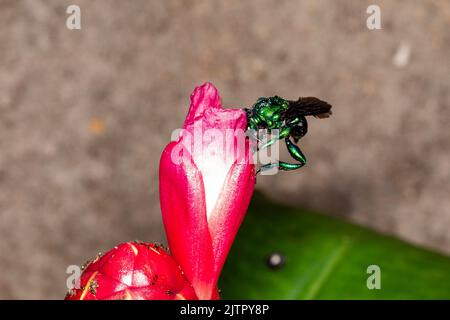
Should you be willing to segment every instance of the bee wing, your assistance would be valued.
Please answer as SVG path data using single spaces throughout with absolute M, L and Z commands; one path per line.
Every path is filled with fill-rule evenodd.
M 332 114 L 331 110 L 332 106 L 326 102 L 314 97 L 301 97 L 296 101 L 289 101 L 289 106 L 286 112 L 286 118 L 290 118 L 298 116 L 314 116 L 318 118 L 327 118 Z
M 330 109 L 328 112 L 314 115 L 314 117 L 321 119 L 330 117 L 332 115 L 332 111 Z

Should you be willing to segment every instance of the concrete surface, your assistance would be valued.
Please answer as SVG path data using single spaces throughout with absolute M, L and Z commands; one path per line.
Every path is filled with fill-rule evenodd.
M 259 178 L 258 187 L 275 199 L 324 211 L 448 254 L 450 250 L 450 76 L 450 2 L 444 0 L 412 1 L 270 1 L 266 0 L 234 1 L 0 0 L 0 298 L 61 298 L 65 295 L 66 266 L 80 263 L 120 242 L 135 239 L 154 241 L 164 239 L 158 203 L 157 174 L 159 156 L 173 129 L 180 127 L 188 107 L 188 98 L 193 87 L 205 81 L 212 81 L 221 91 L 224 104 L 230 106 L 249 106 L 257 97 L 276 94 L 290 98 L 313 94 L 334 104 L 334 116 L 328 120 L 310 120 L 310 134 L 301 142 L 310 164 L 301 171 Z M 382 31 L 366 29 L 366 7 L 373 2 L 381 7 Z M 82 30 L 66 29 L 66 7 L 71 4 L 81 5 Z

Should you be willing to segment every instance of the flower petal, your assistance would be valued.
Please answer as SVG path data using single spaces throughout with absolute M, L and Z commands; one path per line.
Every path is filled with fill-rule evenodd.
M 208 82 L 204 84 L 195 88 L 190 97 L 191 102 L 189 110 L 184 125 L 184 129 L 186 129 L 191 125 L 193 125 L 197 118 L 203 116 L 204 112 L 210 108 L 217 109 L 222 109 L 221 99 L 216 88 L 212 84 Z
M 221 99 L 216 88 L 211 83 L 206 83 L 194 89 L 191 98 L 191 103 L 189 111 L 184 124 L 184 130 L 180 135 L 184 137 L 183 142 L 192 155 L 195 164 L 197 168 L 201 173 L 203 178 L 206 202 L 207 214 L 207 220 L 209 218 L 218 198 L 228 173 L 231 167 L 236 160 L 236 148 L 239 148 L 236 136 L 245 137 L 245 132 L 247 124 L 246 113 L 240 109 L 223 109 L 220 101 Z
M 160 163 L 160 200 L 163 219 L 169 245 L 173 256 L 180 266 L 191 283 L 200 299 L 210 299 L 213 293 L 215 283 L 212 283 L 214 269 L 213 262 L 212 242 L 207 223 L 206 212 L 205 194 L 202 176 L 185 148 L 181 150 L 183 158 L 179 163 L 173 162 L 172 154 L 177 146 L 183 142 L 171 142 L 163 152 Z
M 218 278 L 229 251 L 246 212 L 252 195 L 254 190 L 255 180 L 255 170 L 254 165 L 242 164 L 237 161 L 232 167 L 227 177 L 225 184 L 215 208 L 208 221 L 210 233 L 212 237 L 213 244 L 214 264 L 214 275 Z

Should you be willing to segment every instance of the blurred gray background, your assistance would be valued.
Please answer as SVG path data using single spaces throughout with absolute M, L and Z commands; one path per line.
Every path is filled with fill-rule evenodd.
M 157 173 L 160 153 L 169 140 L 172 130 L 181 126 L 187 111 L 190 91 L 204 81 L 211 81 L 219 88 L 225 106 L 249 106 L 260 96 L 278 95 L 294 99 L 301 95 L 317 96 L 333 104 L 334 116 L 327 120 L 311 120 L 309 134 L 301 144 L 310 164 L 298 172 L 258 177 L 258 188 L 274 199 L 322 211 L 445 253 L 450 254 L 450 31 L 450 2 L 446 0 L 410 1 L 316 1 L 224 1 L 0 0 L 0 298 L 64 298 L 67 267 L 71 264 L 79 264 L 118 243 L 129 240 L 164 241 L 158 200 Z M 71 3 L 81 6 L 82 30 L 66 29 L 66 9 Z M 368 4 L 379 4 L 382 15 L 382 31 L 366 29 Z

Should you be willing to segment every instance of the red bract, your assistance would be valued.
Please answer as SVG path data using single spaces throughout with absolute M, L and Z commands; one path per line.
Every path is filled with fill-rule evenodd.
M 245 111 L 238 109 L 223 109 L 216 89 L 212 84 L 207 83 L 195 89 L 191 96 L 191 105 L 181 133 L 177 141 L 169 144 L 163 152 L 160 163 L 160 198 L 164 224 L 173 258 L 160 247 L 153 244 L 137 242 L 121 244 L 102 256 L 97 258 L 88 265 L 81 276 L 79 289 L 73 289 L 65 298 L 71 300 L 139 299 L 215 299 L 219 297 L 216 288 L 218 279 L 227 255 L 244 216 L 254 189 L 255 179 L 255 169 L 249 148 L 249 141 L 245 136 L 247 121 Z
M 98 257 L 87 266 L 81 276 L 79 289 L 72 289 L 66 296 L 66 300 L 107 300 L 111 299 L 140 300 L 190 300 L 197 299 L 195 292 L 172 257 L 159 246 L 151 243 L 129 242 L 117 246 L 102 256 Z
M 247 126 L 246 113 L 240 109 L 223 109 L 217 90 L 212 84 L 207 83 L 195 89 L 191 96 L 191 105 L 178 141 L 169 144 L 163 152 L 160 163 L 160 198 L 162 214 L 170 249 L 175 259 L 184 271 L 187 278 L 193 286 L 199 299 L 214 299 L 216 285 L 225 260 L 248 206 L 255 185 L 255 170 L 249 150 L 249 143 L 244 134 Z

